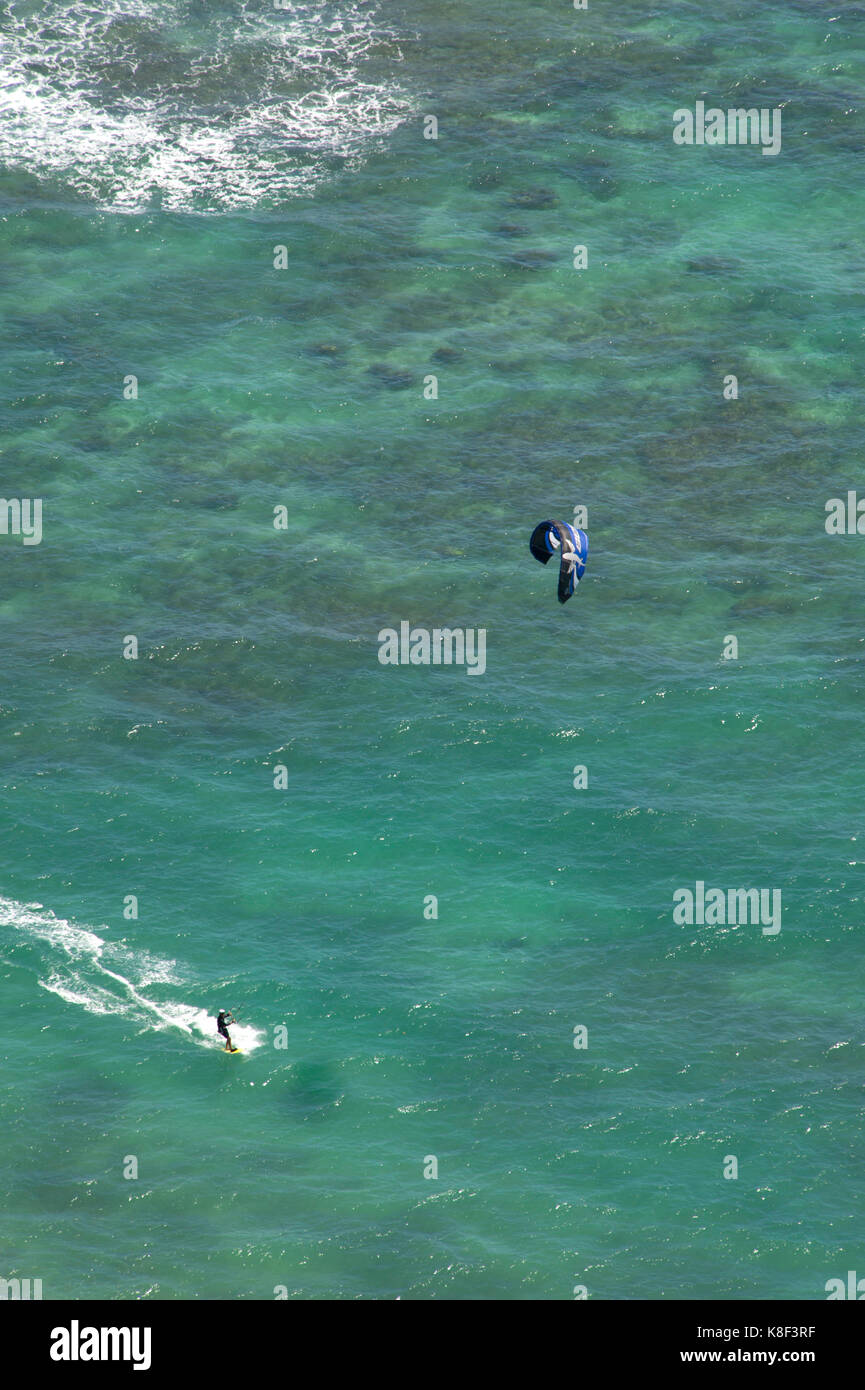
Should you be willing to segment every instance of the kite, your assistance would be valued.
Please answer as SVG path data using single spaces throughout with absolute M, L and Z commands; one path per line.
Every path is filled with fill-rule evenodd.
M 558 584 L 558 601 L 563 604 L 571 597 L 577 584 L 585 572 L 589 546 L 587 533 L 567 523 L 554 520 L 540 522 L 535 528 L 530 539 L 531 554 L 544 565 L 558 552 L 560 557 L 560 566 Z

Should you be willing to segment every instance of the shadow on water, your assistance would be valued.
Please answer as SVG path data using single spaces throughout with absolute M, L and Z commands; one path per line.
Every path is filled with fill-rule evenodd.
M 339 1079 L 337 1067 L 333 1063 L 309 1061 L 298 1063 L 282 1085 L 282 1103 L 288 1115 L 299 1122 L 311 1120 L 324 1120 L 339 1106 L 344 1096 L 344 1090 Z

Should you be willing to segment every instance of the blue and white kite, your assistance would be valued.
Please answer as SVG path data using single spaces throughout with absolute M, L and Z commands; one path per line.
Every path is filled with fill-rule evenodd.
M 531 553 L 540 563 L 545 564 L 558 552 L 560 557 L 560 566 L 558 584 L 558 601 L 564 604 L 574 593 L 575 587 L 585 572 L 589 545 L 587 533 L 565 522 L 547 520 L 535 527 L 530 540 Z

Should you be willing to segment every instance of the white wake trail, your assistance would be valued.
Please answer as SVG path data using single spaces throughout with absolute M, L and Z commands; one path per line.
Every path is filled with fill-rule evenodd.
M 7 939 L 42 943 L 44 974 L 37 979 L 38 986 L 95 1015 L 117 1015 L 137 1024 L 141 1032 L 177 1029 L 200 1047 L 221 1047 L 214 1015 L 202 1007 L 178 1001 L 158 1002 L 143 992 L 151 984 L 179 987 L 184 984 L 175 962 L 107 940 L 88 927 L 80 927 L 51 913 L 38 903 L 24 904 L 0 897 L 0 929 L 8 929 Z M 232 1040 L 245 1051 L 252 1051 L 262 1043 L 264 1033 L 250 1025 L 231 1026 Z

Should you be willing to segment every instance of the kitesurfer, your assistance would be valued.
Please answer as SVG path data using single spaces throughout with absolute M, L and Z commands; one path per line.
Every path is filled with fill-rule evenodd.
M 225 1050 L 231 1052 L 239 1050 L 234 1047 L 231 1041 L 227 1025 L 236 1023 L 236 1019 L 233 1016 L 230 1011 L 220 1010 L 217 1019 L 217 1032 L 226 1039 L 226 1043 Z

